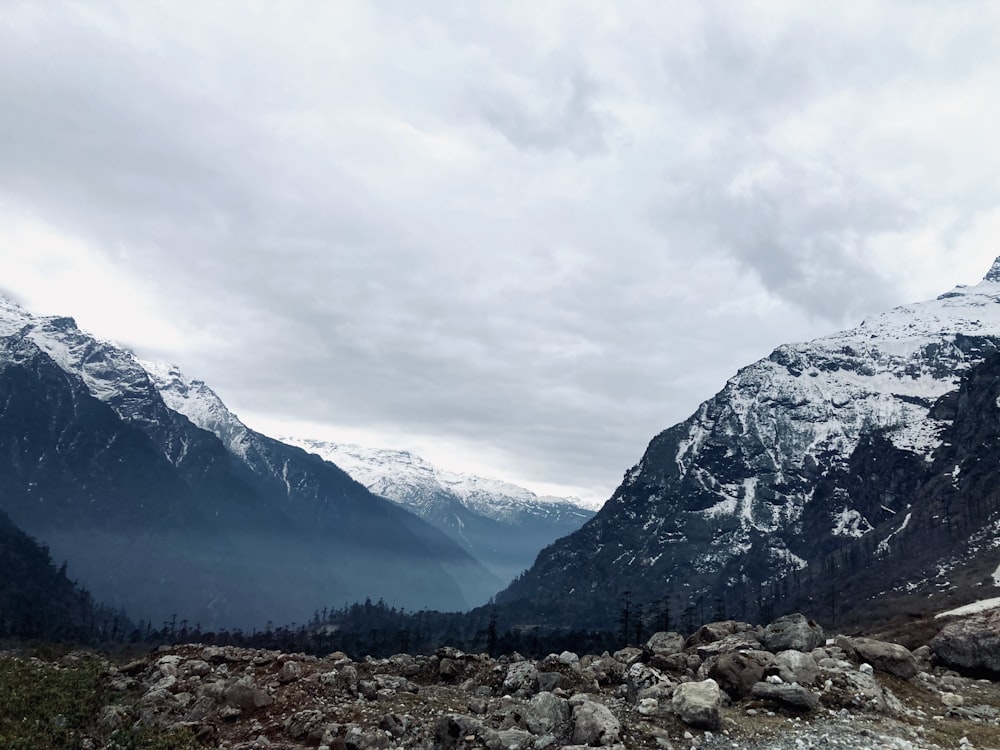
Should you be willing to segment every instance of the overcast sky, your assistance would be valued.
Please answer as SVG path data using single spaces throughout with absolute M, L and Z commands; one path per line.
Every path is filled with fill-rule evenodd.
M 1000 4 L 993 2 L 538 2 L 64 2 L 4 0 L 0 15 L 0 289 L 36 314 L 72 314 L 83 328 L 204 379 L 249 425 L 269 432 L 411 449 L 448 468 L 486 473 L 539 490 L 605 500 L 654 434 L 689 415 L 737 370 L 783 342 L 808 339 L 860 322 L 864 315 L 979 280 L 1000 250 Z

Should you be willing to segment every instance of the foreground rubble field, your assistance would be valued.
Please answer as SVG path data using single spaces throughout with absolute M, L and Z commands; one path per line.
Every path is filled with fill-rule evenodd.
M 167 646 L 126 665 L 103 664 L 99 679 L 102 700 L 89 735 L 78 738 L 80 748 L 130 747 L 129 734 L 154 728 L 172 738 L 164 747 L 369 749 L 426 748 L 552 749 L 586 747 L 651 748 L 1000 748 L 1000 683 L 960 675 L 941 662 L 951 653 L 982 652 L 983 639 L 1000 635 L 995 619 L 977 624 L 971 641 L 922 647 L 912 652 L 896 644 L 862 638 L 826 637 L 817 624 L 793 614 L 762 628 L 731 621 L 705 625 L 688 639 L 677 633 L 656 633 L 644 647 L 581 657 L 568 652 L 533 661 L 514 654 L 496 659 L 443 647 L 433 655 L 353 660 L 339 651 L 324 658 L 242 648 L 192 645 Z M 71 669 L 83 656 L 66 656 L 58 668 Z

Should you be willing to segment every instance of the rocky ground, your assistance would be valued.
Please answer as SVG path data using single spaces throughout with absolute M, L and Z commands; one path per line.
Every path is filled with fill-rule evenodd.
M 109 698 L 96 718 L 94 736 L 83 740 L 83 748 L 117 747 L 100 739 L 144 726 L 171 728 L 210 748 L 339 748 L 352 750 L 410 748 L 566 749 L 583 747 L 646 748 L 892 748 L 1000 748 L 1000 682 L 959 674 L 994 674 L 987 665 L 1000 654 L 1000 619 L 990 614 L 961 619 L 915 652 L 889 642 L 840 636 L 828 638 L 816 624 L 797 614 L 782 618 L 764 628 L 731 621 L 708 624 L 688 638 L 676 633 L 656 633 L 643 648 L 626 648 L 613 654 L 578 656 L 568 652 L 533 661 L 514 654 L 497 658 L 442 647 L 434 655 L 355 660 L 340 652 L 322 658 L 272 651 L 197 645 L 165 646 L 141 659 L 122 665 L 107 664 L 101 687 Z

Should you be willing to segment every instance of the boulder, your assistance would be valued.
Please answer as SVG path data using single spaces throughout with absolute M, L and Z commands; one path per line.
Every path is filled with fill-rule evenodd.
M 735 635 L 742 635 L 741 642 L 750 642 L 759 647 L 759 641 L 757 637 L 757 629 L 750 624 L 731 620 L 708 623 L 702 626 L 688 638 L 685 644 L 686 649 L 702 645 L 713 643 Z
M 711 678 L 700 682 L 682 683 L 675 688 L 672 698 L 671 705 L 674 712 L 683 722 L 692 726 L 716 731 L 721 725 L 721 691 L 718 684 Z
M 490 747 L 495 747 L 499 750 L 529 750 L 534 747 L 536 738 L 534 734 L 516 729 L 504 729 L 496 732 L 496 740 L 494 745 L 490 745 Z
M 575 653 L 567 650 L 558 655 L 558 659 L 560 663 L 570 666 L 578 665 L 580 660 L 578 655 Z
M 794 650 L 785 650 L 774 656 L 779 675 L 785 683 L 797 683 L 801 685 L 811 685 L 815 683 L 819 675 L 819 668 L 814 658 L 809 654 Z
M 916 675 L 918 670 L 916 660 L 910 651 L 899 644 L 866 638 L 852 638 L 850 642 L 859 659 L 871 664 L 876 669 L 906 679 L 910 679 Z
M 291 682 L 298 679 L 301 675 L 301 667 L 296 661 L 288 660 L 282 664 L 278 677 L 279 681 L 283 683 Z
M 929 646 L 925 644 L 912 651 L 914 659 L 915 659 L 918 671 L 928 671 L 932 668 L 931 660 L 932 652 Z
M 844 708 L 882 713 L 893 713 L 896 709 L 897 700 L 881 687 L 873 675 L 863 673 L 852 668 L 844 669 L 834 669 L 820 668 L 826 682 L 823 692 L 823 703 L 830 708 Z
M 472 717 L 455 714 L 450 714 L 441 717 L 435 723 L 433 733 L 434 747 L 444 749 L 469 747 L 467 738 L 480 741 L 488 746 L 499 746 L 499 740 L 496 732 L 479 720 Z
M 578 695 L 571 699 L 573 723 L 572 743 L 594 747 L 613 745 L 619 741 L 621 730 L 620 723 L 608 707 L 600 703 Z
M 531 699 L 523 715 L 524 723 L 530 731 L 538 735 L 551 734 L 561 734 L 568 728 L 571 715 L 571 708 L 568 701 L 549 692 L 540 692 Z
M 742 650 L 750 649 L 755 650 L 760 649 L 762 645 L 755 632 L 750 631 L 726 635 L 715 641 L 694 646 L 695 651 L 700 658 L 705 659 L 722 654 Z
M 631 666 L 625 676 L 626 691 L 626 697 L 629 703 L 636 704 L 641 698 L 654 698 L 669 697 L 673 689 L 673 683 L 661 672 L 655 668 L 641 663 L 636 663 Z
M 528 695 L 533 694 L 537 678 L 537 669 L 531 661 L 520 661 L 510 665 L 503 683 L 503 692 L 507 694 Z
M 557 688 L 565 686 L 568 681 L 566 676 L 559 672 L 537 672 L 536 678 L 539 692 L 551 692 Z
M 266 691 L 255 686 L 241 683 L 237 683 L 228 687 L 225 692 L 225 700 L 228 705 L 247 711 L 271 705 L 274 701 Z
M 643 650 L 636 647 L 628 646 L 613 653 L 614 659 L 623 664 L 626 669 L 638 661 L 643 657 Z
M 806 688 L 796 683 L 781 683 L 757 682 L 752 689 L 752 695 L 758 698 L 775 702 L 800 711 L 810 711 L 819 707 L 820 703 L 819 698 Z
M 736 700 L 750 696 L 754 684 L 763 680 L 767 669 L 775 666 L 775 656 L 768 652 L 756 650 L 721 654 L 709 671 L 709 675 L 732 698 Z
M 948 623 L 931 641 L 929 645 L 931 649 L 941 663 L 955 670 L 976 675 L 995 677 L 1000 675 L 1000 610 L 991 610 Z
M 807 619 L 803 614 L 795 613 L 778 618 L 764 629 L 762 640 L 764 645 L 767 650 L 775 653 L 790 649 L 806 652 L 810 652 L 825 643 L 825 636 L 823 630 L 815 621 Z
M 661 631 L 653 634 L 645 644 L 645 651 L 652 656 L 665 657 L 682 652 L 685 647 L 685 638 L 682 634 L 671 631 Z

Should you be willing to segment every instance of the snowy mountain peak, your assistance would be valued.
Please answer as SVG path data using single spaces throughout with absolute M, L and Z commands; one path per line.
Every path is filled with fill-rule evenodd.
M 338 465 L 354 478 L 376 493 L 407 505 L 414 505 L 415 490 L 420 490 L 419 496 L 430 498 L 442 492 L 459 499 L 463 505 L 493 519 L 507 521 L 544 506 L 597 510 L 578 498 L 539 496 L 527 489 L 501 480 L 448 471 L 432 465 L 419 456 L 403 450 L 373 449 L 355 445 L 288 437 L 282 437 L 282 442 L 298 446 Z
M 1000 256 L 993 263 L 983 280 L 987 282 L 1000 283 Z
M 639 463 L 631 469 L 603 511 L 577 533 L 541 552 L 532 579 L 509 596 L 523 596 L 532 585 L 550 598 L 574 587 L 581 576 L 616 578 L 618 590 L 652 588 L 648 581 L 701 579 L 709 587 L 732 584 L 744 577 L 779 578 L 805 568 L 818 543 L 834 547 L 841 539 L 864 537 L 896 513 L 903 524 L 907 512 L 903 496 L 873 504 L 845 490 L 843 477 L 852 477 L 851 459 L 878 443 L 914 465 L 928 467 L 948 445 L 944 439 L 950 411 L 934 407 L 943 396 L 957 391 L 966 372 L 1000 350 L 1000 258 L 978 285 L 956 287 L 934 299 L 903 305 L 871 317 L 857 327 L 805 342 L 781 345 L 767 357 L 740 369 L 714 397 L 700 405 L 691 417 L 654 437 Z
M 231 452 L 244 460 L 250 460 L 255 448 L 252 433 L 226 406 L 219 396 L 201 380 L 189 378 L 174 364 L 139 360 L 141 365 L 167 405 L 172 409 L 188 418 L 194 425 L 217 435 Z
M 0 335 L 10 335 L 21 329 L 24 325 L 31 321 L 32 316 L 18 304 L 0 294 Z

